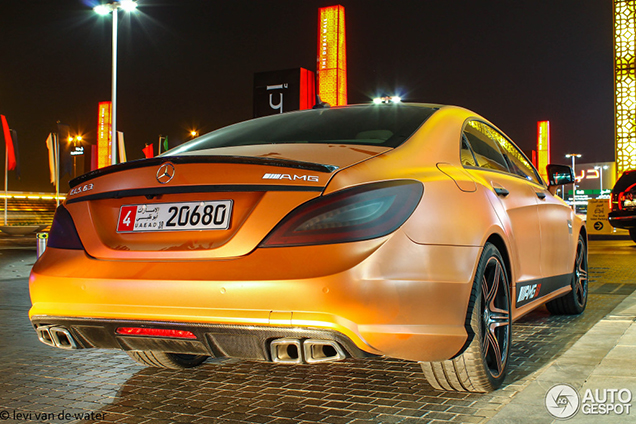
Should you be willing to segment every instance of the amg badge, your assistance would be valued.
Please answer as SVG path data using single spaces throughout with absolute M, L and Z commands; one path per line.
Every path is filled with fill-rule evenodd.
M 517 286 L 518 290 L 517 292 L 518 294 L 516 304 L 520 306 L 538 297 L 541 289 L 541 284 L 531 284 L 525 285 Z
M 279 174 L 267 173 L 261 178 L 264 179 L 287 180 L 292 181 L 302 180 L 312 182 L 319 182 L 319 176 L 306 175 L 286 174 Z

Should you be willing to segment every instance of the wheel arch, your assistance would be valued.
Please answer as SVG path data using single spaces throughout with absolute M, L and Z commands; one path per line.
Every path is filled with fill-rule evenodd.
M 493 233 L 488 238 L 486 241 L 494 245 L 499 251 L 504 261 L 504 265 L 508 274 L 510 289 L 512 290 L 513 286 L 512 269 L 512 265 L 510 259 L 510 255 L 506 244 L 502 237 L 499 234 Z
M 581 225 L 580 230 L 580 234 L 583 236 L 585 245 L 587 248 L 588 244 L 588 233 L 586 228 L 585 225 Z
M 488 243 L 492 244 L 497 248 L 501 255 L 504 262 L 504 265 L 508 274 L 510 294 L 511 298 L 513 297 L 512 290 L 514 286 L 512 282 L 512 269 L 510 259 L 510 257 L 507 246 L 502 236 L 496 233 L 492 233 L 485 241 L 484 246 Z M 468 347 L 472 341 L 475 335 L 471 325 L 472 310 L 473 306 L 469 303 L 467 307 L 465 321 L 465 329 L 468 335 L 464 344 L 458 352 L 449 359 L 454 359 L 463 353 Z M 474 281 L 475 276 L 473 276 L 473 285 Z M 475 272 L 477 272 L 477 268 L 475 268 Z M 481 253 L 478 260 L 481 258 Z

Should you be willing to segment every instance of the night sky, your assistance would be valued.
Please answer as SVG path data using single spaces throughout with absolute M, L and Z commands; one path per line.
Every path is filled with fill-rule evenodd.
M 343 0 L 339 1 L 305 0 L 141 0 L 134 18 L 120 12 L 117 126 L 125 135 L 128 159 L 141 159 L 145 143 L 156 143 L 160 133 L 169 137 L 171 148 L 188 139 L 191 128 L 203 133 L 252 117 L 253 73 L 300 67 L 316 70 L 317 8 L 338 4 L 346 7 L 349 103 L 366 103 L 379 94 L 400 94 L 405 101 L 451 104 L 467 107 L 491 120 L 527 152 L 536 147 L 536 121 L 551 120 L 553 162 L 570 163 L 563 156 L 567 152 L 583 153 L 582 162 L 614 161 L 613 101 L 612 4 L 611 0 Z M 111 100 L 111 16 L 100 17 L 91 10 L 96 0 L 22 0 L 3 3 L 0 12 L 0 111 L 19 135 L 22 175 L 19 181 L 10 173 L 9 190 L 55 191 L 49 182 L 46 138 L 60 120 L 95 144 L 98 102 Z

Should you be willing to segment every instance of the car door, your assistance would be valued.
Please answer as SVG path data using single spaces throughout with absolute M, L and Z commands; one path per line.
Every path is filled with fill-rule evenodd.
M 541 241 L 540 268 L 543 279 L 542 294 L 560 288 L 570 280 L 566 278 L 555 278 L 572 272 L 574 253 L 573 249 L 576 245 L 573 241 L 572 227 L 573 213 L 572 209 L 559 199 L 552 195 L 534 167 L 515 145 L 503 139 L 500 142 L 504 154 L 508 162 L 509 167 L 513 173 L 528 181 L 538 200 L 538 213 L 540 226 Z
M 494 128 L 487 124 L 476 120 L 470 120 L 464 126 L 462 145 L 471 149 L 474 156 L 474 166 L 463 159 L 464 166 L 487 187 L 497 194 L 493 204 L 505 227 L 509 227 L 511 247 L 512 265 L 517 271 L 516 279 L 517 283 L 528 282 L 541 278 L 541 273 L 539 265 L 541 254 L 541 239 L 538 208 L 538 198 L 530 182 L 512 173 L 497 137 L 502 137 Z M 462 153 L 462 158 L 469 157 L 466 153 Z

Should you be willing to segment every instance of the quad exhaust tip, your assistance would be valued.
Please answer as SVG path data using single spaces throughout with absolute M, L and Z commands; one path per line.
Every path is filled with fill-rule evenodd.
M 52 326 L 40 326 L 36 328 L 36 332 L 40 341 L 45 344 L 50 346 L 69 350 L 78 349 L 79 347 L 68 329 L 62 327 Z
M 276 363 L 295 364 L 301 364 L 305 363 L 309 364 L 338 361 L 345 359 L 346 355 L 339 343 L 329 340 L 309 339 L 303 340 L 287 338 L 273 340 L 270 345 L 270 350 L 272 361 Z

